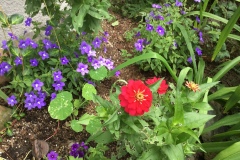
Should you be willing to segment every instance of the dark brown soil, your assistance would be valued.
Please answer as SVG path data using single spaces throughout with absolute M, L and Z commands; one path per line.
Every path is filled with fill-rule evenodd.
M 14 136 L 3 136 L 3 142 L 0 143 L 0 151 L 2 153 L 1 157 L 11 160 L 15 160 L 32 159 L 32 140 L 37 139 L 41 140 L 45 140 L 49 145 L 49 149 L 58 152 L 59 155 L 69 155 L 69 146 L 74 142 L 81 142 L 86 140 L 89 136 L 87 132 L 83 132 L 77 133 L 72 130 L 69 126 L 68 122 L 70 119 L 63 121 L 56 121 L 50 117 L 46 107 L 40 110 L 35 109 L 30 111 L 26 111 L 26 116 L 22 119 L 18 121 L 14 120 L 12 127 Z M 125 61 L 121 57 L 121 49 L 125 49 L 131 53 L 134 45 L 133 42 L 126 42 L 124 39 L 124 33 L 137 25 L 137 24 L 126 18 L 124 18 L 117 14 L 113 14 L 119 22 L 119 25 L 112 27 L 111 24 L 112 22 L 103 21 L 103 30 L 108 31 L 109 35 L 109 43 L 107 46 L 107 53 L 100 53 L 102 56 L 107 58 L 110 57 L 115 61 L 116 66 Z M 105 80 L 99 84 L 97 86 L 98 93 L 104 98 L 108 98 L 108 94 L 112 84 L 118 79 L 122 79 L 126 80 L 133 79 L 143 79 L 154 76 L 152 75 L 154 74 L 141 72 L 137 66 L 131 66 L 121 70 L 120 78 L 115 77 Z M 226 84 L 230 86 L 239 85 L 240 80 L 240 76 L 235 72 L 229 72 L 224 81 L 226 80 Z M 80 110 L 81 114 L 87 112 L 91 114 L 95 112 L 94 104 L 90 104 L 85 108 Z M 216 66 L 216 64 L 207 64 L 207 75 L 212 75 L 212 71 Z M 171 81 L 170 76 L 166 73 L 164 73 L 158 77 L 166 77 L 166 79 Z M 115 150 L 114 144 L 112 144 L 111 149 L 107 154 L 110 155 L 111 152 Z

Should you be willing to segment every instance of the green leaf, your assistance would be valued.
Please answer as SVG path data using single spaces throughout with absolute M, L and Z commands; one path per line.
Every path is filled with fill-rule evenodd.
M 152 147 L 149 149 L 143 152 L 143 154 L 137 159 L 140 160 L 156 160 L 160 158 L 158 157 L 162 157 L 162 155 L 160 151 L 161 149 L 159 147 L 155 146 L 153 147 Z
M 227 24 L 222 31 L 217 44 L 215 48 L 214 52 L 212 56 L 212 61 L 214 60 L 221 49 L 223 44 L 224 44 L 227 38 L 227 37 L 230 33 L 235 24 L 238 20 L 240 16 L 240 6 L 239 6 L 230 19 Z
M 224 87 L 218 90 L 212 94 L 208 96 L 208 101 L 210 101 L 218 99 L 223 99 L 221 98 L 225 97 L 225 95 L 230 95 L 228 94 L 232 95 L 232 94 L 236 89 L 238 87 Z
M 14 14 L 10 16 L 9 19 L 9 23 L 13 25 L 19 24 L 23 22 L 24 18 L 24 16 L 19 14 Z
M 98 69 L 96 70 L 90 70 L 89 74 L 92 79 L 97 80 L 102 80 L 107 77 L 107 71 L 106 67 L 103 66 Z
M 0 97 L 6 101 L 7 103 L 7 100 L 8 96 L 0 89 Z
M 72 120 L 70 123 L 71 128 L 76 132 L 81 132 L 83 129 L 82 125 L 77 122 L 79 121 L 75 120 Z
M 72 102 L 72 94 L 70 92 L 64 91 L 62 92 L 57 94 L 56 98 L 50 102 L 50 104 L 48 108 L 48 112 L 49 112 L 51 117 L 54 119 L 64 120 L 65 119 L 69 116 L 70 116 L 73 111 L 73 106 L 71 100 Z
M 210 152 L 219 152 L 227 148 L 236 142 L 238 142 L 238 140 L 234 140 L 236 141 L 232 141 L 222 142 L 224 141 L 220 142 L 214 142 L 202 143 L 202 147 L 203 147 L 205 151 L 209 153 Z
M 162 148 L 163 152 L 167 155 L 169 160 L 185 160 L 184 156 L 183 147 L 182 149 L 182 144 L 177 144 L 179 145 L 173 145 L 163 146 Z
M 235 143 L 229 147 L 222 151 L 215 157 L 214 158 L 213 160 L 239 160 L 240 154 L 240 142 L 237 142 Z
M 224 126 L 228 126 L 236 124 L 240 121 L 240 113 L 236 114 L 235 114 L 227 116 L 222 119 L 218 121 L 212 125 L 208 127 L 203 130 L 203 133 L 206 133 L 210 131 L 218 128 Z
M 201 113 L 192 112 L 188 112 L 184 114 L 184 126 L 185 126 L 192 129 L 195 128 L 201 127 L 201 126 L 205 125 L 205 123 L 214 117 L 215 117 L 215 115 L 199 114 Z
M 86 127 L 86 131 L 92 135 L 98 131 L 99 130 L 101 130 L 102 126 L 102 125 L 99 119 L 94 119 L 90 120 L 88 125 Z
M 149 87 L 152 92 L 152 93 L 156 93 L 159 88 L 159 87 L 163 80 L 163 78 L 162 78 L 156 82 L 155 83 L 150 85 Z
M 7 15 L 5 15 L 1 10 L 0 13 L 0 22 L 5 25 L 7 25 Z
M 235 92 L 234 92 L 226 103 L 224 107 L 225 109 L 224 108 L 224 113 L 225 113 L 231 109 L 233 106 L 234 108 L 234 105 L 238 103 L 239 100 L 240 102 L 240 85 L 236 88 Z
M 96 94 L 97 92 L 94 86 L 90 84 L 89 85 L 88 83 L 84 85 L 82 89 L 82 96 L 87 100 L 93 100 L 93 94 Z
M 119 25 L 119 21 L 118 20 L 116 21 L 111 24 L 113 27 Z
M 96 118 L 96 116 L 87 114 L 86 112 L 85 114 L 80 117 L 77 123 L 81 124 L 82 125 L 88 125 L 91 119 L 92 120 Z

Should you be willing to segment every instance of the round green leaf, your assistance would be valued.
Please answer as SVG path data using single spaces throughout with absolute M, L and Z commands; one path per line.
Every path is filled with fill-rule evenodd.
M 24 16 L 19 14 L 14 14 L 10 16 L 9 20 L 10 24 L 14 25 L 22 23 L 24 19 Z
M 93 100 L 93 95 L 91 94 L 96 94 L 97 92 L 94 86 L 90 84 L 85 84 L 82 89 L 82 96 L 87 100 Z
M 71 128 L 76 132 L 81 132 L 83 129 L 82 125 L 78 124 L 78 121 L 76 120 L 72 120 L 70 126 L 71 124 Z
M 107 71 L 106 67 L 103 66 L 98 69 L 96 70 L 90 70 L 89 74 L 92 79 L 97 80 L 103 80 L 106 76 L 107 78 Z
M 72 94 L 70 92 L 64 91 L 58 94 L 57 95 L 55 99 L 51 101 L 49 107 L 48 106 L 48 111 L 51 117 L 54 119 L 64 120 L 65 119 L 69 116 L 70 116 L 73 111 L 73 106 L 71 102 L 72 100 Z

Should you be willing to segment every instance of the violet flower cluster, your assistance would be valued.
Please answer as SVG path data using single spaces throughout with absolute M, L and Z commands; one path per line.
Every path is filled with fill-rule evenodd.
M 3 62 L 0 63 L 0 76 L 2 76 L 6 73 L 9 72 L 12 67 L 8 62 L 3 61 Z
M 7 98 L 7 101 L 8 105 L 13 106 L 17 104 L 18 103 L 15 96 L 13 95 L 11 95 L 11 96 Z
M 88 146 L 84 144 L 86 143 L 82 142 L 79 144 L 80 143 L 75 143 L 71 146 L 70 155 L 75 157 L 76 158 L 80 158 L 84 157 L 84 156 L 88 149 Z
M 55 71 L 52 76 L 53 76 L 54 82 L 52 85 L 54 87 L 55 91 L 60 91 L 64 89 L 62 88 L 66 85 L 65 84 L 62 80 L 63 79 L 62 74 L 62 72 L 60 71 Z M 52 98 L 53 100 L 53 97 Z

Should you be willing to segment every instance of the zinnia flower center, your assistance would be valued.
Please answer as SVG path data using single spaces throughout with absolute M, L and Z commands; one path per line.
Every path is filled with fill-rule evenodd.
M 145 95 L 142 93 L 146 90 L 140 91 L 138 89 L 137 93 L 135 90 L 134 92 L 136 93 L 135 96 L 136 100 L 139 101 L 145 100 L 144 97 Z

